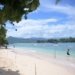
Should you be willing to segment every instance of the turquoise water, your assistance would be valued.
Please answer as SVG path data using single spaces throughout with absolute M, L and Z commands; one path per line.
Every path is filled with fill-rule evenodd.
M 22 48 L 24 50 L 26 48 L 28 48 L 27 51 L 29 50 L 30 51 L 31 50 L 33 52 L 42 53 L 50 55 L 54 55 L 53 56 L 55 55 L 58 56 L 62 56 L 63 57 L 68 56 L 66 54 L 68 47 L 70 50 L 70 56 L 74 58 L 75 58 L 75 43 L 59 43 L 55 44 L 51 43 L 15 43 L 10 45 L 11 47 L 15 46 L 15 48 Z

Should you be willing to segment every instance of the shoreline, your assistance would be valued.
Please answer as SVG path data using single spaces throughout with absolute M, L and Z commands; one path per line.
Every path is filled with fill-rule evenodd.
M 13 49 L 13 52 L 19 53 L 18 54 L 28 55 L 27 56 L 33 57 L 33 58 L 41 59 L 41 60 L 46 60 L 46 61 L 51 62 L 53 63 L 54 62 L 55 63 L 61 64 L 64 65 L 64 62 L 63 61 L 65 61 L 66 64 L 69 63 L 69 64 L 72 64 L 75 65 L 75 58 L 69 57 L 67 55 L 66 57 L 62 57 L 62 56 L 59 57 L 59 56 L 57 56 L 55 57 L 55 55 L 50 55 L 45 53 L 42 53 L 42 52 L 36 52 L 32 50 L 29 50 L 27 51 L 28 48 L 22 49 L 21 50 L 19 48 L 12 48 Z M 21 50 L 22 50 L 22 51 Z
M 25 52 L 23 53 L 22 53 L 15 51 L 17 49 L 10 48 L 12 49 L 8 48 L 10 49 L 5 50 L 7 49 L 2 50 L 1 48 L 0 53 L 1 54 L 2 53 L 3 59 L 4 57 L 7 61 L 6 57 L 7 58 L 12 60 L 14 64 L 11 66 L 15 66 L 13 67 L 10 68 L 16 70 L 17 70 L 21 71 L 19 72 L 23 74 L 20 75 L 34 75 L 35 65 L 36 65 L 38 73 L 38 75 L 50 75 L 51 72 L 51 75 L 59 75 L 57 74 L 62 75 L 74 75 L 75 71 L 75 66 L 74 68 L 75 64 L 70 63 L 65 61 L 64 62 L 63 60 L 64 64 L 60 62 L 62 62 L 60 59 L 60 61 L 56 58 L 57 59 L 53 58 L 47 57 L 44 55 L 39 54 L 35 53 L 34 54 Z M 61 72 L 64 72 L 64 74 L 61 74 Z M 0 54 L 0 57 L 2 56 Z M 7 67 L 9 68 L 11 67 Z

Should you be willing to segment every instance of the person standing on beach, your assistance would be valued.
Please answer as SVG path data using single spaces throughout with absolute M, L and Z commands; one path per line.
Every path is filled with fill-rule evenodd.
M 67 60 L 70 61 L 70 49 L 67 49 Z
M 67 54 L 69 57 L 70 53 L 70 49 L 67 50 Z

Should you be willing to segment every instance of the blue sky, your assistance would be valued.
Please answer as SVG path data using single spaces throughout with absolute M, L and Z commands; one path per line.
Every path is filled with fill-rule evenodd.
M 68 37 L 75 37 L 75 0 L 61 0 L 58 5 L 55 5 L 55 0 L 40 0 L 40 5 L 37 10 L 34 11 L 28 14 L 28 18 L 26 21 L 23 17 L 22 20 L 18 23 L 14 22 L 15 26 L 15 27 L 12 26 L 7 23 L 7 27 L 8 31 L 7 32 L 7 36 L 19 37 L 26 38 L 30 38 L 34 37 L 39 38 L 53 38 Z M 13 30 L 16 28 L 19 30 L 17 31 Z

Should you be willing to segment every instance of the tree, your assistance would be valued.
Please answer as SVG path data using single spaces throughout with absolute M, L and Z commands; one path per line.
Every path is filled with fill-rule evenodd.
M 0 24 L 5 24 L 6 21 L 10 20 L 12 22 L 16 21 L 19 22 L 20 21 L 22 16 L 25 14 L 25 19 L 27 19 L 27 14 L 35 10 L 36 10 L 40 3 L 39 4 L 39 0 L 0 0 L 0 4 L 4 5 L 3 6 L 3 9 L 0 10 Z
M 8 43 L 6 39 L 6 30 L 3 25 L 1 26 L 0 27 L 0 46 L 6 46 Z
M 20 21 L 22 16 L 25 14 L 25 19 L 27 19 L 27 14 L 35 10 L 36 10 L 40 3 L 39 4 L 39 0 L 0 0 L 0 6 L 3 6 L 1 7 L 3 8 L 0 7 L 0 46 L 6 46 L 4 45 L 8 43 L 6 39 L 6 30 L 4 26 L 7 21 L 8 21 L 8 19 L 13 26 L 13 23 L 14 21 L 19 22 Z
M 27 19 L 27 14 L 35 10 L 39 7 L 40 3 L 39 0 L 0 0 L 0 5 L 4 6 L 2 7 L 4 8 L 0 9 L 0 24 L 3 25 L 4 24 L 5 26 L 5 22 L 9 20 L 13 25 L 12 21 L 13 22 L 15 21 L 18 22 L 20 21 L 22 16 L 25 14 L 25 19 Z M 56 0 L 56 5 L 59 1 L 61 0 Z

